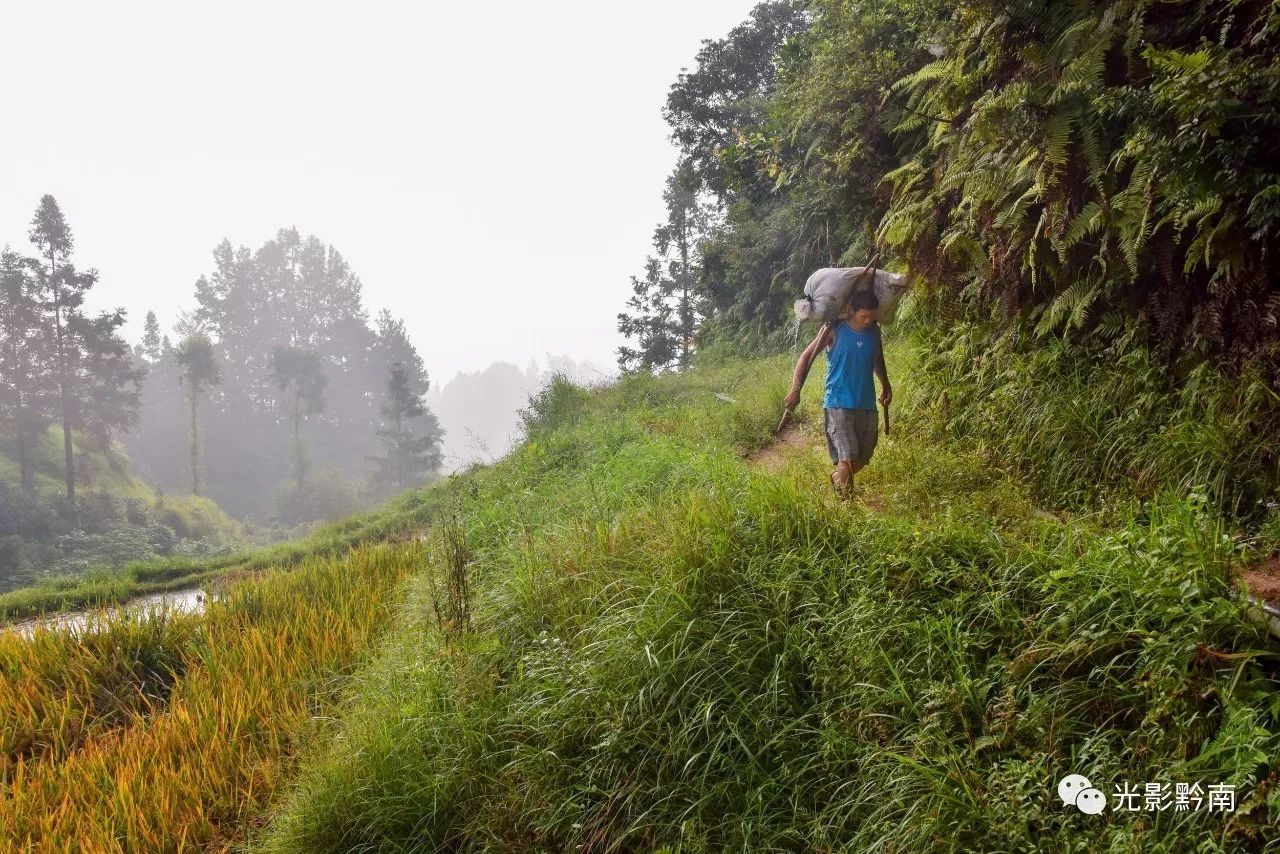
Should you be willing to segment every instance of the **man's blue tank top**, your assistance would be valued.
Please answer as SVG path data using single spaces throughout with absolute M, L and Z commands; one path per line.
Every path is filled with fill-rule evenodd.
M 834 325 L 834 344 L 828 352 L 828 367 L 823 408 L 876 409 L 873 374 L 879 340 L 878 329 L 874 323 L 860 333 L 844 322 L 840 322 Z

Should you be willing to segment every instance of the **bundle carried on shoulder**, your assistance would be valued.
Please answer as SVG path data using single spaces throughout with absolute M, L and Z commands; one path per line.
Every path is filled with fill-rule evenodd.
M 807 280 L 804 290 L 805 297 L 795 303 L 796 317 L 803 322 L 825 322 L 837 320 L 854 290 L 869 290 L 875 293 L 879 303 L 878 319 L 881 324 L 892 323 L 899 300 L 907 289 L 905 276 L 870 267 L 828 267 L 816 270 Z

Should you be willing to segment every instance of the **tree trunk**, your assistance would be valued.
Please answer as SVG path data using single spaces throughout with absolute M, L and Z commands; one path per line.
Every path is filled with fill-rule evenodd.
M 297 488 L 300 493 L 304 482 L 302 445 L 300 436 L 301 406 L 300 394 L 295 397 L 294 418 L 294 446 Z
M 689 272 L 687 220 L 682 223 L 679 240 L 681 257 L 681 274 L 682 294 L 680 306 L 681 342 L 681 348 L 680 366 L 682 370 L 688 367 L 690 348 L 690 341 L 692 334 L 692 314 L 689 303 Z
M 62 424 L 64 444 L 65 479 L 67 500 L 73 505 L 76 500 L 76 478 L 72 434 L 69 406 L 65 390 L 62 395 Z
M 19 461 L 21 486 L 29 492 L 33 487 L 33 473 L 26 446 L 26 431 L 22 422 L 22 417 L 20 413 L 17 419 L 17 452 Z
M 400 459 L 393 459 L 392 463 L 395 467 L 395 481 L 398 492 L 403 493 L 405 489 L 404 467 L 407 461 L 406 457 L 402 415 L 397 411 L 394 420 L 396 435 L 396 446 L 392 452 Z
M 55 324 L 60 380 L 60 398 L 62 427 L 63 431 L 66 493 L 71 512 L 75 515 L 76 485 L 69 392 L 69 380 L 64 331 L 61 316 L 61 289 L 57 281 L 55 253 L 50 248 L 50 283 L 54 290 Z
M 193 381 L 190 390 L 190 409 L 191 427 L 190 450 L 191 483 L 192 495 L 200 496 L 199 469 L 200 439 L 199 434 L 197 413 L 198 403 L 198 394 Z

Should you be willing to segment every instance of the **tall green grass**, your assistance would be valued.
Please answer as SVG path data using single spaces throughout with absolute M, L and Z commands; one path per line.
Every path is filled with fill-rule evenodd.
M 1105 345 L 1033 337 L 1014 328 L 983 323 L 958 324 L 944 334 L 925 324 L 915 330 L 925 352 L 905 403 L 923 424 L 949 439 L 969 444 L 1012 467 L 1032 486 L 1039 500 L 1058 507 L 1093 509 L 1104 503 L 1130 506 L 1133 500 L 1148 500 L 1165 489 L 1185 494 L 1200 489 L 1229 515 L 1257 519 L 1280 495 L 1280 394 L 1257 375 L 1230 377 L 1207 361 L 1160 359 L 1139 343 L 1136 329 Z
M 439 622 L 439 603 L 458 569 L 457 550 L 437 538 L 378 659 L 352 683 L 334 742 L 312 751 L 293 791 L 259 841 L 267 851 L 576 850 L 1226 850 L 1280 843 L 1275 777 L 1280 728 L 1273 647 L 1226 594 L 1240 548 L 1205 495 L 1161 491 L 1127 517 L 1103 513 L 1068 524 L 1037 509 L 1022 482 L 973 447 L 937 440 L 919 406 L 882 443 L 853 507 L 832 500 L 811 388 L 797 417 L 810 422 L 810 443 L 777 478 L 751 470 L 741 455 L 766 440 L 790 371 L 788 358 L 726 363 L 676 377 L 635 377 L 588 397 L 552 390 L 529 413 L 531 441 L 502 463 L 469 475 L 450 510 L 465 521 L 470 630 Z M 1056 801 L 1055 783 L 1068 772 L 1084 773 L 1108 793 L 1119 782 L 1235 783 L 1241 803 L 1235 813 L 1078 813 Z M 901 394 L 911 381 L 900 351 L 891 365 Z

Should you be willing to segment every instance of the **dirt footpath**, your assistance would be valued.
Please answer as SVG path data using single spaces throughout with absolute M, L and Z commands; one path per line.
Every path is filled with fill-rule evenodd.
M 747 455 L 746 460 L 752 467 L 770 474 L 779 474 L 790 458 L 802 452 L 812 443 L 817 443 L 817 438 L 809 435 L 802 425 L 789 425 L 771 442 Z

